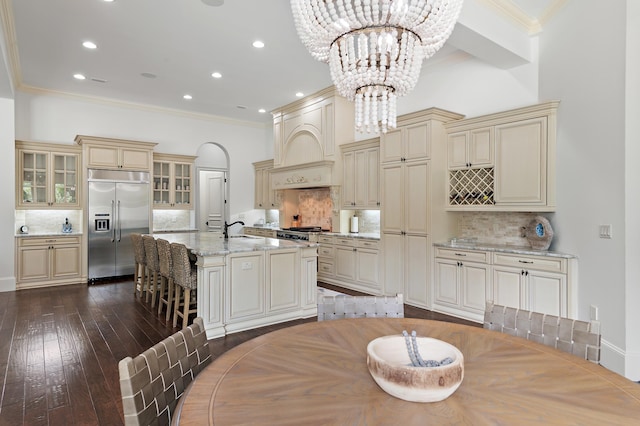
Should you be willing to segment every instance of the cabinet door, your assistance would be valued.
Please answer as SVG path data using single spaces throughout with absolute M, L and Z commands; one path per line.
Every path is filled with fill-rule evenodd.
M 355 160 L 356 154 L 352 151 L 343 153 L 343 179 L 342 194 L 343 206 L 346 208 L 352 208 L 355 203 L 355 194 L 356 164 Z
M 380 204 L 380 181 L 379 177 L 380 163 L 380 151 L 378 147 L 367 150 L 366 162 L 367 160 L 366 185 L 366 198 L 365 203 L 368 208 L 379 208 Z
M 78 191 L 79 155 L 75 154 L 71 154 L 51 153 L 51 181 L 52 181 L 50 198 L 53 205 L 62 207 L 79 206 Z
M 399 162 L 404 155 L 403 140 L 403 133 L 401 128 L 390 130 L 385 134 L 382 135 L 380 148 L 381 152 L 381 163 L 395 162 Z
M 437 259 L 435 263 L 435 290 L 434 294 L 435 302 L 443 304 L 450 305 L 457 307 L 459 304 L 459 290 L 458 286 L 459 264 L 457 261 L 442 259 Z
M 448 135 L 447 147 L 448 149 L 448 169 L 457 169 L 466 168 L 468 163 L 467 152 L 467 144 L 468 132 L 459 132 Z
M 469 131 L 468 160 L 472 167 L 486 167 L 494 165 L 494 151 L 493 128 L 483 128 Z
M 566 275 L 553 273 L 535 271 L 529 270 L 527 275 L 528 299 L 528 309 L 532 311 L 559 316 L 567 316 L 566 290 Z
M 192 169 L 191 164 L 183 163 L 173 163 L 173 184 L 174 200 L 175 206 L 183 209 L 190 208 L 192 205 L 191 191 L 192 185 Z
M 490 281 L 489 267 L 486 265 L 462 262 L 460 269 L 461 276 L 460 277 L 461 292 L 462 296 L 461 304 L 463 308 L 477 311 L 478 312 L 484 312 L 486 306 L 486 302 L 489 298 L 487 292 L 491 290 L 487 287 Z
M 51 278 L 55 279 L 64 278 L 79 277 L 81 274 L 81 251 L 79 245 L 57 245 L 52 250 L 52 257 L 51 262 L 52 266 L 51 271 Z
M 264 281 L 265 277 L 264 260 L 264 254 L 251 254 L 230 255 L 228 259 L 229 265 L 228 269 L 229 273 L 228 282 L 229 288 L 225 291 L 227 300 L 225 312 L 226 319 L 230 321 L 241 319 L 245 319 L 264 315 L 265 310 L 264 295 L 265 288 Z
M 521 269 L 494 266 L 493 281 L 493 299 L 496 304 L 518 308 L 526 308 L 526 302 L 524 299 L 523 282 L 523 273 Z
M 404 156 L 406 160 L 425 159 L 430 157 L 430 138 L 429 136 L 431 123 L 427 122 L 408 126 L 403 129 L 406 133 L 405 150 L 405 154 Z
M 117 147 L 93 146 L 89 146 L 87 149 L 87 167 L 92 168 L 103 168 L 114 169 L 119 167 L 119 151 Z
M 405 209 L 404 200 L 404 167 L 399 162 L 382 166 L 382 181 L 381 200 L 384 207 L 381 216 L 381 230 L 384 232 L 391 232 L 399 234 L 404 231 L 404 214 Z
M 38 246 L 34 247 L 23 247 L 19 249 L 18 272 L 18 281 L 37 280 L 47 280 L 50 276 L 50 250 L 49 246 Z
M 265 208 L 263 205 L 263 193 L 264 187 L 263 182 L 265 175 L 265 170 L 261 168 L 256 168 L 254 171 L 255 175 L 254 186 L 254 207 L 257 209 Z
M 368 170 L 367 151 L 365 150 L 354 151 L 354 164 L 353 193 L 354 205 L 360 207 L 366 207 L 369 198 L 368 195 Z
M 396 233 L 382 233 L 383 249 L 382 261 L 384 266 L 384 293 L 390 295 L 394 295 L 398 293 L 404 293 L 404 279 L 405 275 L 404 268 L 404 236 Z
M 428 161 L 416 163 L 406 163 L 404 166 L 405 170 L 404 177 L 404 201 L 403 199 L 405 216 L 403 229 L 406 233 L 419 234 L 425 234 L 429 233 L 430 202 L 429 189 L 429 183 L 430 175 Z M 396 187 L 395 191 L 399 192 L 400 187 Z
M 404 263 L 405 277 L 405 300 L 411 304 L 425 308 L 428 308 L 428 294 L 430 285 L 430 267 L 431 263 L 429 253 L 431 245 L 429 236 L 413 235 L 405 235 Z
M 544 205 L 546 201 L 546 189 L 547 145 L 546 141 L 547 129 L 547 118 L 539 118 L 513 123 L 506 125 L 496 126 L 495 131 L 496 144 L 495 195 L 496 204 L 513 204 Z
M 292 249 L 288 250 L 267 251 L 266 255 L 267 277 L 267 312 L 284 311 L 298 308 L 300 305 L 299 270 L 300 260 L 298 256 L 299 249 Z
M 371 287 L 375 289 L 379 289 L 379 261 L 378 250 L 361 248 L 357 248 L 356 255 L 356 261 L 357 281 L 362 284 Z
M 143 150 L 128 148 L 120 148 L 120 167 L 124 169 L 135 170 L 150 170 L 151 164 L 151 153 L 147 150 Z
M 171 181 L 171 163 L 167 162 L 154 162 L 153 169 L 153 202 L 155 207 L 169 207 L 173 201 L 171 197 L 171 193 L 170 188 L 174 185 Z
M 336 246 L 335 249 L 336 256 L 335 257 L 335 267 L 336 277 L 351 280 L 356 280 L 356 253 L 353 247 L 348 247 Z

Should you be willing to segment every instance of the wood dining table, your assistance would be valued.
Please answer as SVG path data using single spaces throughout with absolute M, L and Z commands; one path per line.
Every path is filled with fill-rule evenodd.
M 640 385 L 599 365 L 547 346 L 494 331 L 452 323 L 418 319 L 366 318 L 306 323 L 266 334 L 244 343 L 223 354 L 197 376 L 181 399 L 173 419 L 173 424 L 188 425 L 435 425 L 451 424 L 472 425 L 553 425 L 640 425 Z M 366 362 L 368 343 L 379 336 L 401 334 L 403 330 L 446 341 L 460 349 L 464 356 L 464 378 L 459 388 L 444 401 L 425 403 L 408 402 L 389 395 L 378 386 L 369 373 Z

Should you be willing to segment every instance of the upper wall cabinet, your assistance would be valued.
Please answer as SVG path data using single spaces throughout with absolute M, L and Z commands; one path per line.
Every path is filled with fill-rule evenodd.
M 16 207 L 20 209 L 47 208 L 58 208 L 69 209 L 80 208 L 80 200 L 79 173 L 81 169 L 81 151 L 78 146 L 57 144 L 33 143 L 16 141 Z
M 321 161 L 335 161 L 339 151 L 338 146 L 353 141 L 354 131 L 354 108 L 353 104 L 338 94 L 334 87 L 330 87 L 312 95 L 273 111 L 274 123 L 274 168 L 290 166 Z
M 431 149 L 430 126 L 430 122 L 421 122 L 399 127 L 395 129 L 388 131 L 384 136 L 385 143 L 381 145 L 381 162 L 384 163 L 425 159 L 430 158 Z
M 343 207 L 347 209 L 380 209 L 380 192 L 379 188 L 380 182 L 379 175 L 380 159 L 380 143 L 379 138 L 376 138 L 344 145 L 342 146 L 343 188 L 342 193 Z
M 193 206 L 193 200 L 192 193 L 195 180 L 193 176 L 194 161 L 196 157 L 180 155 L 157 154 L 153 153 L 153 200 L 154 208 L 161 209 L 191 209 Z
M 276 191 L 272 189 L 272 185 L 271 172 L 273 168 L 273 160 L 267 160 L 253 163 L 255 176 L 254 199 L 254 209 L 274 209 L 278 208 L 278 204 L 276 195 Z
M 556 119 L 558 103 L 554 101 L 509 111 L 447 123 L 449 180 L 448 204 L 450 210 L 521 211 L 554 211 L 556 202 Z
M 76 143 L 83 146 L 84 152 L 84 157 L 87 168 L 100 169 L 114 169 L 140 171 L 151 171 L 153 160 L 152 150 L 156 144 L 152 143 L 123 140 L 78 135 L 75 139 Z

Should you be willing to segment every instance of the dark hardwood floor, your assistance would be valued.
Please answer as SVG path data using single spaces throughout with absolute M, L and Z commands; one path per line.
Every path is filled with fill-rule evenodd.
M 0 293 L 0 425 L 122 425 L 123 420 L 118 371 L 118 361 L 127 356 L 135 356 L 177 331 L 151 310 L 150 306 L 134 297 L 132 280 L 130 279 L 93 285 L 76 285 Z M 237 345 L 262 334 L 281 328 L 305 322 L 316 321 L 315 317 L 234 334 L 210 341 L 211 351 L 214 357 Z M 478 324 L 408 306 L 404 316 L 457 322 L 474 326 Z M 351 294 L 362 294 L 322 283 L 324 287 Z

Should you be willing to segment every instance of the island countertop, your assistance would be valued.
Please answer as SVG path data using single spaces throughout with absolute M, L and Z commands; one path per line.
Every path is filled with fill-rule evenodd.
M 284 249 L 291 248 L 318 247 L 318 243 L 298 240 L 284 240 L 242 235 L 234 235 L 225 240 L 220 233 L 212 232 L 186 232 L 182 233 L 156 233 L 152 234 L 153 238 L 166 240 L 172 243 L 179 243 L 184 244 L 194 255 L 203 257 L 210 256 L 218 256 L 241 252 Z

